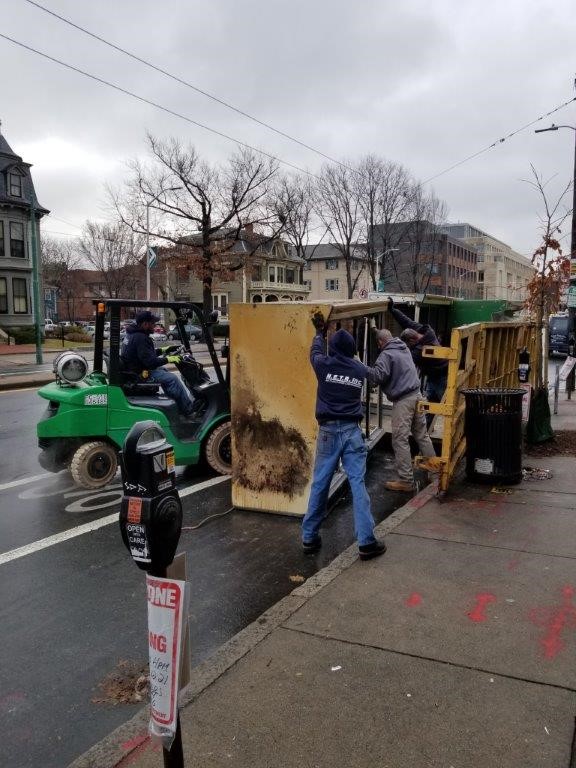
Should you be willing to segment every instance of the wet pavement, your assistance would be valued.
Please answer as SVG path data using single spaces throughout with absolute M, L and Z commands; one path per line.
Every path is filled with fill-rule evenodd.
M 98 492 L 76 489 L 67 472 L 45 476 L 35 462 L 37 451 L 30 442 L 36 418 L 37 394 L 1 395 L 3 464 L 0 480 L 0 570 L 1 640 L 4 652 L 0 673 L 3 762 L 13 768 L 60 768 L 128 719 L 141 707 L 141 703 L 121 704 L 99 686 L 121 664 L 126 669 L 147 663 L 145 577 L 133 564 L 123 546 L 116 522 L 121 490 L 118 482 Z M 300 553 L 299 519 L 231 509 L 230 482 L 195 470 L 178 473 L 184 509 L 184 524 L 179 550 L 187 552 L 189 581 L 191 585 L 190 627 L 193 666 L 198 664 L 353 542 L 352 511 L 346 489 L 335 502 L 323 532 L 324 548 L 314 557 Z M 368 478 L 376 521 L 384 519 L 405 501 L 405 495 L 381 493 L 384 478 L 391 475 L 391 456 L 378 450 L 370 459 Z M 224 512 L 224 516 L 198 523 Z

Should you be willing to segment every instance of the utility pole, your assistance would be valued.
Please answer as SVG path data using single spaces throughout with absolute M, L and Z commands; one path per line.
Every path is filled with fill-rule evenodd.
M 32 269 L 33 295 L 33 312 L 35 327 L 36 363 L 43 364 L 41 323 L 42 323 L 40 307 L 39 272 L 39 260 L 36 225 L 36 202 L 35 193 L 32 189 L 31 195 L 30 218 L 30 238 Z

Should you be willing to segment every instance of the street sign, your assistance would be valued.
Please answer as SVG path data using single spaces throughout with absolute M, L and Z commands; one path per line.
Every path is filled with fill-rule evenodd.
M 173 579 L 152 577 L 147 573 L 148 625 L 151 714 L 150 731 L 154 736 L 169 740 L 175 736 L 178 710 L 177 701 L 179 686 L 179 676 L 183 629 L 186 613 L 186 582 Z
M 567 303 L 567 307 L 576 307 L 576 284 L 571 284 L 568 290 Z
M 157 261 L 157 257 L 156 253 L 152 247 L 148 247 L 148 262 L 149 268 L 154 268 L 152 267 L 156 266 Z

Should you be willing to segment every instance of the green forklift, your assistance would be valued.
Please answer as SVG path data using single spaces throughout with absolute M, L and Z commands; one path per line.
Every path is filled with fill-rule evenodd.
M 115 477 L 118 464 L 118 454 L 131 427 L 138 421 L 153 420 L 161 426 L 174 449 L 175 463 L 179 465 L 194 465 L 204 461 L 219 474 L 231 473 L 231 445 L 229 365 L 224 373 L 214 346 L 212 327 L 218 316 L 213 312 L 206 321 L 201 305 L 188 302 L 170 302 L 116 299 L 96 301 L 93 371 L 83 356 L 73 351 L 65 351 L 54 360 L 55 381 L 41 388 L 38 394 L 49 402 L 37 429 L 41 466 L 48 471 L 57 472 L 69 468 L 75 483 L 90 490 L 103 487 Z M 158 384 L 147 380 L 147 371 L 139 375 L 123 371 L 121 362 L 122 320 L 127 314 L 143 308 L 169 310 L 174 315 L 181 342 L 162 349 L 163 353 L 182 355 L 177 367 L 194 403 L 193 416 L 181 417 L 174 400 L 163 395 Z M 201 326 L 214 372 L 212 379 L 192 354 L 186 327 L 191 322 Z M 105 326 L 109 319 L 109 348 L 104 347 Z

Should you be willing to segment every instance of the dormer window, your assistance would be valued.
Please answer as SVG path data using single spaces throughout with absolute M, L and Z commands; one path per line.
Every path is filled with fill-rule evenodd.
M 9 185 L 9 194 L 14 197 L 22 198 L 22 178 L 19 174 L 13 173 L 9 173 L 8 177 Z

